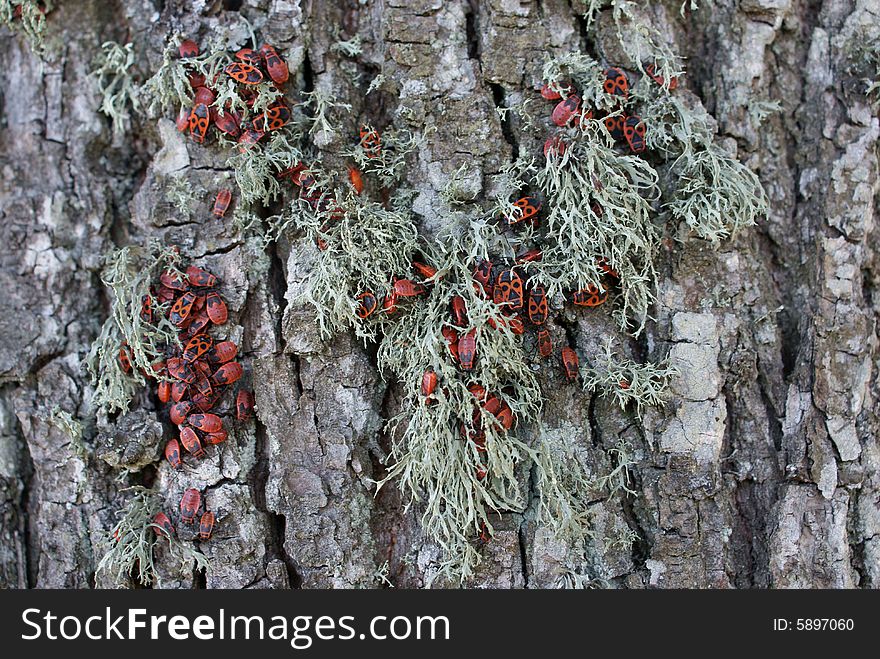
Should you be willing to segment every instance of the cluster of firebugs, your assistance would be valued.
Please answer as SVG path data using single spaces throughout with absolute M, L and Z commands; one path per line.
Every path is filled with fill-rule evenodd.
M 204 75 L 193 69 L 189 73 L 189 81 L 194 91 L 193 108 L 182 108 L 177 120 L 177 128 L 182 132 L 188 131 L 195 142 L 203 143 L 212 124 L 221 132 L 238 141 L 239 148 L 243 151 L 256 144 L 268 133 L 281 128 L 288 123 L 291 117 L 291 110 L 283 101 L 278 100 L 261 113 L 246 122 L 230 108 L 218 108 L 215 104 L 216 95 L 211 86 L 217 81 L 207 81 Z M 264 44 L 257 50 L 244 48 L 235 53 L 236 61 L 225 67 L 224 74 L 240 84 L 239 93 L 247 106 L 252 108 L 257 96 L 254 86 L 268 80 L 276 86 L 287 82 L 289 75 L 288 67 L 272 45 Z M 181 43 L 178 50 L 182 59 L 195 58 L 199 53 L 199 48 L 192 40 L 186 40 Z
M 167 347 L 164 359 L 152 365 L 152 372 L 145 375 L 157 379 L 156 394 L 159 401 L 168 406 L 168 417 L 178 428 L 179 438 L 172 438 L 165 445 L 164 456 L 174 469 L 183 467 L 181 447 L 195 458 L 205 457 L 205 446 L 221 444 L 228 436 L 221 417 L 211 412 L 229 387 L 240 380 L 243 374 L 243 366 L 235 360 L 239 347 L 232 341 L 216 341 L 209 332 L 212 328 L 225 324 L 228 316 L 227 305 L 217 290 L 219 283 L 216 276 L 191 264 L 183 273 L 168 270 L 160 274 L 159 282 L 142 299 L 140 317 L 144 322 L 154 324 L 159 304 L 172 303 L 166 312 L 167 318 L 177 329 L 182 348 Z M 185 491 L 180 504 L 180 518 L 183 523 L 192 524 L 201 507 L 201 495 L 198 489 L 190 488 Z M 251 390 L 239 387 L 235 399 L 235 415 L 238 420 L 245 421 L 253 416 L 254 396 Z M 215 522 L 215 513 L 206 510 L 199 519 L 199 536 L 203 541 L 210 538 Z M 153 520 L 157 533 L 175 533 L 169 516 L 159 511 Z M 127 347 L 123 345 L 119 356 L 123 371 L 132 369 Z
M 203 444 L 219 444 L 227 438 L 220 416 L 209 413 L 227 387 L 242 377 L 242 366 L 234 360 L 238 347 L 230 341 L 215 343 L 206 331 L 210 324 L 221 325 L 227 320 L 226 306 L 216 289 L 217 277 L 191 265 L 183 278 L 164 272 L 155 295 L 160 302 L 174 301 L 168 318 L 180 328 L 184 349 L 153 368 L 173 379 L 159 381 L 157 394 L 162 403 L 172 402 L 168 416 L 180 429 L 180 441 L 172 438 L 165 447 L 165 457 L 174 468 L 181 468 L 181 446 L 196 458 L 204 456 Z M 521 252 L 510 267 L 487 260 L 478 262 L 473 272 L 475 292 L 504 308 L 504 323 L 517 335 L 525 334 L 527 321 L 535 327 L 538 352 L 545 359 L 554 351 L 549 331 L 545 326 L 549 313 L 546 291 L 539 283 L 530 285 L 517 270 L 517 266 L 543 258 L 540 248 Z M 237 141 L 242 151 L 259 142 L 269 132 L 283 127 L 291 118 L 290 108 L 280 100 L 247 123 L 228 108 L 224 113 L 214 106 L 215 95 L 202 74 L 191 70 L 189 78 L 194 91 L 194 106 L 181 112 L 176 125 L 198 143 L 203 143 L 211 124 Z M 257 50 L 242 48 L 223 72 L 241 84 L 242 99 L 251 107 L 256 97 L 253 86 L 267 79 L 279 86 L 288 80 L 288 68 L 272 45 L 264 44 Z M 438 270 L 421 261 L 412 261 L 414 278 L 395 278 L 391 293 L 381 301 L 369 290 L 357 296 L 356 316 L 364 320 L 381 308 L 382 312 L 393 315 L 401 300 L 426 294 L 428 282 L 434 279 Z M 456 295 L 450 303 L 450 321 L 440 330 L 449 351 L 463 371 L 472 371 L 478 350 L 475 330 L 464 331 L 468 324 L 465 300 Z M 545 84 L 540 93 L 547 100 L 558 101 L 551 114 L 552 123 L 563 128 L 594 115 L 591 109 L 582 107 L 581 97 L 572 83 L 561 84 L 562 94 Z M 277 174 L 300 187 L 300 196 L 318 210 L 329 212 L 329 222 L 343 216 L 335 201 L 321 192 L 314 177 L 301 162 Z M 645 151 L 645 125 L 639 116 L 617 113 L 603 120 L 613 139 L 626 142 L 633 153 Z M 603 258 L 597 264 L 605 276 L 601 286 L 594 285 L 572 292 L 571 299 L 576 306 L 595 307 L 606 302 L 609 288 L 619 282 L 619 275 Z M 483 408 L 506 429 L 512 429 L 515 415 L 505 401 L 474 382 L 468 388 Z M 537 223 L 542 204 L 535 196 L 524 196 L 514 203 L 517 212 L 506 218 L 511 227 Z M 604 91 L 625 101 L 630 91 L 626 73 L 613 67 L 605 71 Z M 187 488 L 180 503 L 181 521 L 192 524 L 202 505 L 199 490 Z M 380 158 L 382 146 L 379 133 L 365 124 L 360 130 L 360 145 L 367 158 Z M 253 416 L 254 393 L 240 388 L 236 398 L 236 417 L 242 421 Z M 570 346 L 561 349 L 561 362 L 568 381 L 578 379 L 579 357 Z M 462 424 L 461 433 L 484 449 L 486 444 L 478 409 L 469 428 Z M 436 372 L 429 368 L 422 376 L 421 393 L 430 404 L 438 383 Z M 222 218 L 231 202 L 231 191 L 221 190 L 214 201 L 213 214 Z M 553 136 L 544 143 L 544 156 L 562 155 L 566 147 L 561 137 Z M 214 512 L 206 511 L 199 522 L 199 537 L 209 539 L 214 525 Z M 186 39 L 178 49 L 183 59 L 199 55 L 196 43 Z M 358 195 L 365 188 L 360 171 L 350 167 L 348 177 Z M 175 531 L 167 514 L 159 512 L 153 522 L 169 534 Z M 649 64 L 645 70 L 659 86 L 665 83 Z M 151 312 L 150 299 L 145 297 L 142 317 L 149 319 Z M 323 250 L 328 245 L 319 237 L 316 244 Z M 487 470 L 480 468 L 477 476 L 484 478 Z M 668 86 L 673 90 L 678 82 L 673 79 Z M 119 358 L 128 362 L 124 348 Z
M 551 357 L 553 346 L 549 331 L 545 326 L 548 316 L 548 302 L 545 288 L 539 284 L 530 285 L 516 269 L 524 263 L 541 260 L 541 249 L 530 249 L 519 254 L 512 266 L 502 266 L 485 259 L 477 263 L 473 273 L 475 291 L 504 309 L 506 319 L 502 321 L 517 335 L 525 334 L 527 321 L 536 328 L 538 353 L 544 358 Z M 418 296 L 426 293 L 426 284 L 437 275 L 436 269 L 420 261 L 412 261 L 413 271 L 417 278 L 394 279 L 391 293 L 381 301 L 369 290 L 357 296 L 357 315 L 364 320 L 380 309 L 386 313 L 394 313 L 400 299 Z M 472 371 L 477 354 L 477 340 L 474 328 L 463 334 L 468 322 L 465 301 L 461 296 L 455 296 L 450 303 L 450 320 L 441 330 L 449 352 L 464 371 Z M 545 99 L 558 101 L 550 118 L 556 126 L 565 127 L 579 121 L 580 117 L 593 118 L 592 110 L 583 108 L 580 95 L 571 83 L 561 85 L 562 94 L 545 84 L 540 93 Z M 615 114 L 604 119 L 606 127 L 613 138 L 627 143 L 633 153 L 645 151 L 645 123 L 636 115 Z M 594 285 L 572 292 L 571 299 L 576 306 L 595 307 L 607 301 L 609 289 L 619 282 L 619 275 L 604 258 L 596 263 L 604 274 L 602 286 Z M 505 429 L 512 429 L 515 416 L 507 403 L 484 389 L 481 385 L 474 383 L 468 387 L 484 409 L 495 417 Z M 506 218 L 511 227 L 537 223 L 542 206 L 535 196 L 525 196 L 514 202 L 515 212 Z M 614 67 L 605 70 L 604 92 L 626 100 L 629 93 L 629 82 L 624 72 Z M 572 382 L 578 378 L 579 359 L 572 347 L 564 346 L 561 351 L 561 361 L 567 379 Z M 438 383 L 437 373 L 428 368 L 422 376 L 421 393 L 429 403 L 432 399 Z M 546 141 L 544 151 L 545 157 L 564 154 L 565 142 L 556 135 Z M 480 413 L 476 411 L 472 428 L 462 427 L 462 433 L 472 438 L 479 445 L 486 440 L 480 429 Z M 646 68 L 648 75 L 659 85 L 664 85 L 664 79 L 654 73 L 654 67 L 649 64 Z M 379 148 L 378 135 L 371 136 L 374 150 Z M 627 389 L 630 383 L 622 381 L 619 386 Z M 601 215 L 601 208 L 595 204 L 594 211 Z M 672 79 L 669 88 L 675 88 L 677 81 Z M 493 320 L 489 326 L 498 328 Z

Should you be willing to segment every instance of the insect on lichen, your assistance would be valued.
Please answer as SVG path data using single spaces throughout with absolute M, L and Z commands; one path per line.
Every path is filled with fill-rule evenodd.
M 132 579 L 143 585 L 151 585 L 155 579 L 156 571 L 154 552 L 160 543 L 168 542 L 169 553 L 179 564 L 181 571 L 195 565 L 197 569 L 206 569 L 208 562 L 205 555 L 178 539 L 153 522 L 153 518 L 161 509 L 161 498 L 152 490 L 137 486 L 127 489 L 135 494 L 119 513 L 120 519 L 106 536 L 99 540 L 98 547 L 104 553 L 97 566 L 97 574 L 106 573 L 117 586 L 124 586 Z
M 164 269 L 175 271 L 180 258 L 175 250 L 152 245 L 148 249 L 131 246 L 116 250 L 107 256 L 102 274 L 102 281 L 109 289 L 111 296 L 111 311 L 85 361 L 95 387 L 92 397 L 92 405 L 107 412 L 126 411 L 136 390 L 146 384 L 141 371 L 151 372 L 153 363 L 161 359 L 165 346 L 180 346 L 176 328 L 164 317 L 165 306 L 154 303 L 154 322 L 149 322 L 140 316 L 144 298 L 150 295 L 150 286 Z M 120 349 L 127 349 L 132 368 L 127 374 L 119 359 Z
M 53 10 L 55 3 L 51 0 L 0 0 L 0 24 L 4 25 L 14 32 L 19 32 L 24 35 L 34 52 L 41 57 L 46 55 L 48 48 L 46 41 L 46 14 Z

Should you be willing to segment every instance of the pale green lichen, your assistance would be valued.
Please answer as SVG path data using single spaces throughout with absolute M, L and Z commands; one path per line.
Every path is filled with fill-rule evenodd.
M 582 368 L 583 386 L 585 391 L 598 392 L 601 396 L 614 398 L 622 410 L 633 404 L 637 416 L 641 418 L 646 406 L 657 406 L 666 401 L 670 380 L 680 372 L 665 360 L 655 363 L 639 363 L 632 360 L 620 357 L 613 351 L 610 339 L 602 343 L 601 352 L 593 357 L 591 365 Z
M 146 383 L 141 371 L 152 372 L 152 364 L 160 359 L 166 346 L 179 346 L 176 328 L 164 317 L 165 306 L 153 303 L 155 323 L 141 319 L 142 298 L 149 294 L 150 285 L 164 269 L 175 270 L 180 257 L 175 250 L 152 245 L 146 249 L 130 246 L 115 251 L 108 255 L 101 279 L 111 292 L 111 314 L 105 322 L 86 359 L 86 364 L 95 388 L 92 398 L 92 405 L 107 412 L 126 411 L 136 390 Z M 119 353 L 124 344 L 127 348 L 132 366 L 131 373 L 125 373 L 119 361 Z
M 114 135 L 121 135 L 130 119 L 130 109 L 139 110 L 139 90 L 133 71 L 135 56 L 132 42 L 124 46 L 111 41 L 103 44 L 100 52 L 93 64 L 94 68 L 92 74 L 97 83 L 102 100 L 99 110 L 111 119 Z
M 382 372 L 401 381 L 406 397 L 401 413 L 388 422 L 388 430 L 394 439 L 389 470 L 379 486 L 394 480 L 411 501 L 424 501 L 426 506 L 422 516 L 423 531 L 445 550 L 439 572 L 450 578 L 468 579 L 481 557 L 475 541 L 483 530 L 492 535 L 491 512 L 523 509 L 525 502 L 515 473 L 518 465 L 535 457 L 531 449 L 516 436 L 517 429 L 537 422 L 543 398 L 534 373 L 529 369 L 520 340 L 504 325 L 500 307 L 475 294 L 470 269 L 458 256 L 462 249 L 440 243 L 432 262 L 444 265 L 432 282 L 425 298 L 399 311 L 399 319 L 388 326 L 379 347 L 378 359 Z M 474 330 L 477 343 L 476 359 L 472 371 L 463 371 L 447 347 L 440 330 L 449 322 L 450 302 L 456 294 L 464 298 L 469 324 L 458 329 L 460 336 Z M 479 405 L 468 385 L 476 382 L 511 407 L 516 422 L 511 431 L 506 430 L 495 417 Z M 437 374 L 436 401 L 427 405 L 420 389 L 423 373 L 429 368 Z M 473 425 L 475 410 L 485 433 L 485 453 L 463 433 Z M 480 477 L 479 470 L 484 468 L 488 475 Z
M 406 159 L 408 155 L 424 145 L 427 138 L 435 130 L 429 126 L 423 133 L 418 134 L 402 129 L 389 129 L 381 133 L 381 150 L 378 155 L 372 154 L 365 150 L 359 141 L 353 149 L 345 151 L 342 155 L 353 158 L 356 164 L 363 174 L 369 176 L 375 176 L 383 187 L 389 187 L 399 184 L 403 176 L 406 165 Z M 364 125 L 365 129 L 372 130 L 372 126 Z
M 46 14 L 53 10 L 55 4 L 50 0 L 0 0 L 0 24 L 4 25 L 14 32 L 22 33 L 35 53 L 42 57 L 47 53 L 46 30 Z
M 673 163 L 670 171 L 677 183 L 672 201 L 665 204 L 674 218 L 685 222 L 700 237 L 717 245 L 723 239 L 734 235 L 741 229 L 755 225 L 759 219 L 768 215 L 769 203 L 759 179 L 752 171 L 715 144 L 708 144 L 703 147 L 683 154 Z
M 103 553 L 96 570 L 98 574 L 106 573 L 117 586 L 124 586 L 132 579 L 145 586 L 153 583 L 156 572 L 154 550 L 162 542 L 168 542 L 170 556 L 178 562 L 181 570 L 190 568 L 205 569 L 209 563 L 205 555 L 173 536 L 169 536 L 162 528 L 153 523 L 153 518 L 161 509 L 161 497 L 154 491 L 138 486 L 128 489 L 135 494 L 120 512 L 120 519 L 109 533 L 98 541 L 99 548 Z
M 321 335 L 329 336 L 351 326 L 359 337 L 374 338 L 387 322 L 387 315 L 378 311 L 368 318 L 361 320 L 356 316 L 357 296 L 366 291 L 374 294 L 380 305 L 392 288 L 392 275 L 410 272 L 412 255 L 417 247 L 418 236 L 410 214 L 385 208 L 381 205 L 343 190 L 336 191 L 343 194 L 325 196 L 326 209 L 318 209 L 302 200 L 295 204 L 276 222 L 281 227 L 296 226 L 314 243 L 322 240 L 327 249 L 317 251 L 312 273 L 294 302 L 313 306 Z M 342 210 L 341 217 L 335 217 L 338 208 Z
M 354 37 L 348 40 L 337 40 L 331 47 L 331 51 L 338 53 L 346 57 L 353 58 L 359 56 L 363 51 L 360 36 L 356 34 Z
M 577 0 L 586 23 L 591 29 L 603 10 L 610 9 L 610 15 L 615 27 L 617 40 L 629 61 L 616 63 L 634 68 L 645 74 L 645 65 L 653 64 L 656 72 L 665 79 L 664 85 L 667 89 L 672 78 L 681 75 L 682 69 L 681 58 L 677 55 L 661 33 L 642 16 L 643 11 L 640 3 L 629 0 Z M 697 8 L 696 0 L 683 0 L 681 7 L 682 14 L 688 4 L 692 10 Z
M 164 189 L 165 198 L 183 218 L 191 218 L 193 207 L 197 202 L 197 197 L 204 195 L 207 191 L 199 185 L 195 187 L 185 175 L 172 175 L 168 179 Z
M 84 460 L 87 458 L 88 452 L 83 440 L 84 430 L 83 424 L 70 413 L 55 405 L 45 420 L 66 434 L 70 438 L 69 449 L 72 454 Z
M 193 97 L 193 91 L 189 79 L 189 75 L 182 61 L 178 56 L 176 45 L 169 44 L 163 52 L 162 63 L 154 75 L 144 82 L 140 90 L 141 100 L 149 116 L 153 118 L 167 114 L 172 110 L 176 112 L 183 108 L 188 108 L 192 105 Z

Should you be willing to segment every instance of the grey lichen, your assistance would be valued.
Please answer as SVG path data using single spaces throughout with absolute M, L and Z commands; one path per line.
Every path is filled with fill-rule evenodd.
M 130 117 L 130 111 L 139 109 L 139 88 L 134 76 L 135 55 L 132 42 L 123 46 L 115 42 L 110 41 L 104 43 L 99 54 L 93 63 L 93 76 L 97 83 L 102 100 L 99 110 L 112 120 L 114 134 L 119 135 L 123 133 Z
M 629 404 L 633 405 L 637 416 L 641 419 L 645 406 L 657 406 L 665 402 L 670 381 L 679 371 L 664 361 L 653 363 L 639 363 L 629 359 L 619 357 L 614 351 L 609 339 L 602 343 L 601 352 L 593 357 L 592 364 L 582 369 L 584 391 L 596 392 L 605 397 L 613 397 L 621 408 L 625 409 Z
M 142 585 L 151 585 L 155 579 L 156 569 L 154 561 L 154 550 L 160 542 L 168 542 L 171 556 L 178 561 L 182 569 L 194 566 L 198 569 L 206 569 L 208 562 L 205 555 L 168 533 L 161 527 L 153 523 L 153 518 L 161 509 L 161 497 L 151 490 L 138 486 L 128 489 L 135 494 L 119 513 L 120 519 L 106 536 L 98 540 L 98 548 L 104 552 L 97 566 L 97 573 L 107 573 L 117 586 L 125 586 L 132 578 Z
M 141 317 L 143 299 L 150 294 L 150 285 L 160 272 L 167 269 L 174 271 L 180 258 L 175 250 L 152 245 L 146 248 L 130 246 L 117 250 L 108 255 L 101 279 L 111 293 L 111 311 L 85 361 L 95 387 L 92 397 L 92 405 L 107 412 L 127 411 L 136 389 L 146 384 L 141 371 L 151 372 L 153 363 L 159 360 L 166 346 L 179 346 L 177 330 L 165 317 L 163 305 L 154 304 L 154 323 Z M 132 367 L 129 373 L 125 372 L 119 358 L 120 350 L 124 347 L 128 352 Z

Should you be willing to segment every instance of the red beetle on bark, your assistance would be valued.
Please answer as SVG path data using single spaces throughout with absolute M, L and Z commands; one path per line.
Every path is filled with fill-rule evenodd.
M 193 522 L 201 504 L 201 496 L 198 490 L 191 488 L 184 491 L 180 504 L 181 520 L 188 524 Z
M 179 425 L 185 422 L 187 416 L 192 409 L 193 405 L 190 401 L 182 401 L 177 403 L 170 408 L 169 415 L 171 420 L 175 425 Z
M 237 356 L 238 345 L 231 341 L 224 341 L 215 344 L 212 350 L 208 353 L 207 358 L 209 362 L 220 364 L 232 361 Z
M 569 381 L 573 381 L 577 379 L 579 371 L 579 360 L 575 351 L 570 347 L 567 346 L 562 349 L 561 357 L 566 376 Z
M 198 458 L 203 458 L 205 453 L 197 434 L 193 428 L 184 425 L 180 430 L 180 439 L 185 449 L 195 457 Z
M 230 362 L 225 364 L 215 371 L 212 377 L 213 382 L 218 385 L 227 385 L 232 384 L 240 379 L 243 374 L 243 368 L 239 362 Z
M 414 297 L 422 294 L 426 290 L 424 286 L 408 279 L 400 279 L 394 282 L 393 287 L 395 294 L 400 297 Z
M 236 396 L 236 418 L 243 421 L 252 418 L 254 414 L 254 409 L 255 401 L 253 392 L 245 389 L 240 389 Z
M 199 538 L 204 541 L 209 540 L 212 534 L 213 528 L 215 524 L 215 517 L 214 513 L 210 511 L 206 511 L 202 516 L 199 523 Z
M 221 418 L 214 414 L 190 414 L 187 418 L 187 422 L 192 426 L 197 429 L 207 433 L 211 433 L 219 431 L 223 426 Z
M 165 457 L 173 469 L 179 469 L 182 465 L 180 454 L 180 446 L 177 440 L 172 438 L 167 443 L 164 450 Z

